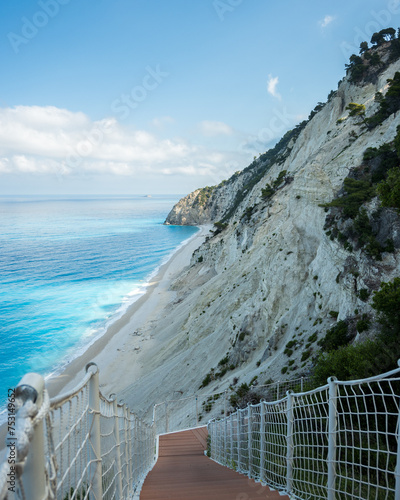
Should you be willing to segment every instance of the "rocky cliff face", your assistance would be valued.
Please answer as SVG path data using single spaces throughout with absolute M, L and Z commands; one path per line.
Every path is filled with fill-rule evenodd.
M 191 293 L 197 295 L 196 305 L 182 327 L 189 334 L 190 344 L 206 345 L 215 350 L 221 359 L 228 355 L 230 365 L 234 365 L 236 374 L 250 378 L 263 372 L 275 379 L 282 378 L 281 369 L 287 366 L 286 374 L 293 377 L 306 372 L 317 344 L 306 342 L 310 335 L 317 339 L 337 321 L 329 312 L 337 312 L 337 320 L 373 312 L 368 303 L 359 297 L 358 290 L 377 290 L 381 282 L 390 280 L 399 273 L 400 226 L 398 216 L 394 210 L 387 210 L 384 239 L 394 240 L 394 251 L 382 253 L 381 260 L 376 260 L 360 249 L 351 251 L 326 233 L 326 210 L 321 205 L 329 203 L 342 188 L 344 180 L 354 168 L 362 163 L 365 150 L 393 141 L 400 118 L 399 113 L 393 113 L 377 127 L 368 130 L 362 122 L 364 117 L 350 115 L 346 107 L 352 102 L 365 105 L 365 117 L 373 115 L 380 106 L 375 99 L 376 92 L 387 93 L 387 80 L 400 70 L 400 61 L 390 65 L 371 82 L 355 85 L 344 79 L 337 92 L 301 130 L 278 148 L 274 156 L 263 155 L 248 168 L 215 188 L 200 203 L 201 189 L 181 200 L 169 214 L 167 222 L 173 224 L 203 224 L 222 220 L 227 226 L 219 229 L 193 255 L 191 266 L 174 286 L 183 301 L 189 291 L 186 284 L 191 283 Z M 290 340 L 298 348 L 289 365 L 283 350 Z M 201 373 L 218 366 L 203 359 Z M 378 200 L 374 198 L 364 205 L 371 214 Z M 275 190 L 270 197 L 266 191 L 267 184 Z M 307 345 L 309 357 L 303 355 Z
M 193 255 L 190 265 L 173 285 L 177 298 L 165 317 L 165 323 L 174 322 L 174 343 L 164 349 L 165 363 L 160 368 L 160 375 L 172 363 L 169 373 L 181 394 L 194 394 L 200 385 L 208 385 L 206 391 L 223 390 L 236 381 L 245 382 L 295 378 L 309 373 L 317 349 L 317 341 L 341 318 L 350 321 L 353 336 L 374 335 L 374 313 L 367 298 L 384 281 L 390 281 L 400 273 L 399 259 L 400 233 L 399 216 L 395 210 L 376 211 L 379 200 L 373 196 L 363 204 L 368 215 L 379 211 L 381 227 L 375 232 L 382 242 L 379 257 L 373 256 L 345 226 L 349 223 L 321 205 L 328 204 L 342 192 L 344 181 L 349 174 L 357 178 L 355 169 L 364 162 L 366 148 L 377 148 L 395 138 L 400 120 L 400 113 L 392 113 L 373 129 L 365 126 L 365 117 L 371 117 L 380 108 L 375 93 L 387 94 L 388 81 L 400 68 L 400 60 L 389 65 L 374 78 L 355 85 L 345 78 L 338 89 L 313 117 L 285 136 L 274 150 L 268 151 L 242 172 L 216 187 L 196 191 L 184 198 L 173 208 L 166 221 L 170 224 L 200 224 L 220 222 L 217 229 Z M 354 325 L 364 313 L 372 320 L 369 332 L 358 332 Z M 351 116 L 347 107 L 351 102 L 365 106 L 365 114 Z M 178 376 L 182 366 L 190 368 L 190 380 Z M 391 240 L 390 252 L 383 244 Z

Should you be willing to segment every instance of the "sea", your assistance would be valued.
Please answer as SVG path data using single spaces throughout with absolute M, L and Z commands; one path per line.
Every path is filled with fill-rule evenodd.
M 0 424 L 4 419 L 8 389 L 15 387 L 26 372 L 37 372 L 46 377 L 62 370 L 67 363 L 85 350 L 144 293 L 149 282 L 161 265 L 169 259 L 173 253 L 198 231 L 197 227 L 163 225 L 165 218 L 180 196 L 148 196 L 81 197 L 74 196 L 52 197 L 16 196 L 0 197 Z

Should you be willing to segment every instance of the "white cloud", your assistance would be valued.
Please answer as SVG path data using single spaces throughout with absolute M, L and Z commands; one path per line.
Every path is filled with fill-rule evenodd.
M 230 126 L 225 123 L 218 121 L 203 121 L 199 124 L 201 133 L 206 136 L 210 136 L 212 137 L 222 135 L 231 135 L 235 132 Z
M 318 25 L 319 24 L 321 28 L 325 28 L 326 27 L 337 18 L 335 16 L 327 15 L 322 19 L 318 21 Z
M 279 82 L 279 77 L 272 77 L 272 75 L 269 75 L 267 85 L 267 89 L 270 94 L 274 97 L 280 100 L 281 98 L 280 94 L 277 91 L 277 86 Z
M 135 177 L 180 175 L 187 176 L 205 176 L 219 181 L 233 173 L 226 165 L 242 156 L 245 167 L 247 160 L 246 156 L 237 152 L 216 151 L 195 145 L 181 138 L 171 139 L 161 139 L 147 131 L 123 127 L 114 117 L 92 122 L 84 113 L 77 113 L 53 107 L 20 106 L 13 108 L 0 108 L 0 175 L 16 173 L 27 175 L 68 176 L 73 177 L 91 175 L 135 176 Z M 229 126 L 221 122 L 204 121 L 201 125 L 204 135 L 226 135 L 234 132 Z M 170 118 L 164 117 L 164 122 L 168 122 Z

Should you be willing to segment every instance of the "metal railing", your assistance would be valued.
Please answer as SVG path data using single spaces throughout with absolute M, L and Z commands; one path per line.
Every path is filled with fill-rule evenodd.
M 223 391 L 198 394 L 181 398 L 174 398 L 160 403 L 156 403 L 153 407 L 153 423 L 155 426 L 156 434 L 168 433 L 186 428 L 191 428 L 205 425 L 213 417 L 219 417 L 222 415 L 227 415 L 231 406 L 227 390 Z M 262 398 L 268 401 L 272 401 L 278 399 L 291 389 L 298 389 L 302 391 L 305 384 L 311 380 L 310 378 L 302 377 L 300 378 L 274 382 L 267 384 L 256 384 L 250 385 L 250 389 L 256 393 L 260 399 Z
M 139 419 L 125 405 L 117 404 L 116 399 L 108 400 L 99 392 L 99 376 L 97 366 L 91 362 L 86 368 L 86 375 L 80 385 L 68 393 L 50 400 L 46 391 L 43 378 L 36 374 L 29 374 L 25 376 L 15 390 L 15 396 L 8 408 L 7 456 L 0 469 L 0 498 L 38 500 L 49 499 L 72 500 L 97 499 L 124 499 L 131 498 L 154 463 L 155 451 L 155 437 L 154 426 L 150 426 Z
M 327 499 L 400 500 L 400 429 L 399 422 L 400 400 L 400 368 L 369 379 L 342 382 L 331 377 L 326 385 L 308 392 L 295 393 L 288 390 L 286 397 L 274 402 L 263 401 L 255 405 L 250 405 L 222 419 L 210 421 L 208 425 L 211 458 L 295 498 L 304 500 Z
M 170 400 L 155 404 L 153 408 L 153 424 L 156 430 L 156 434 L 161 434 L 201 426 L 205 426 L 210 418 L 217 415 L 226 415 L 228 406 L 227 391 L 191 396 Z

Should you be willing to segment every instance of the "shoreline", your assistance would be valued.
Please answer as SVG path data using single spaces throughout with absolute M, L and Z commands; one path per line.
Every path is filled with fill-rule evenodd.
M 61 372 L 50 375 L 46 382 L 46 386 L 51 398 L 61 394 L 77 386 L 85 373 L 85 367 L 87 363 L 94 362 L 98 365 L 100 374 L 100 389 L 106 398 L 111 392 L 119 394 L 128 384 L 126 378 L 132 380 L 128 373 L 132 370 L 131 378 L 134 378 L 135 366 L 132 366 L 132 359 L 123 359 L 126 352 L 123 348 L 128 343 L 138 344 L 129 350 L 136 351 L 144 348 L 145 341 L 150 339 L 151 335 L 145 337 L 138 331 L 144 328 L 151 322 L 160 319 L 160 313 L 169 300 L 167 295 L 175 293 L 168 290 L 173 280 L 189 265 L 192 254 L 204 241 L 212 225 L 202 225 L 196 234 L 187 239 L 187 243 L 183 242 L 159 268 L 147 283 L 145 292 L 129 306 L 122 316 L 109 325 L 104 333 L 90 345 L 87 349 L 61 368 Z M 124 370 L 123 376 L 115 370 Z

